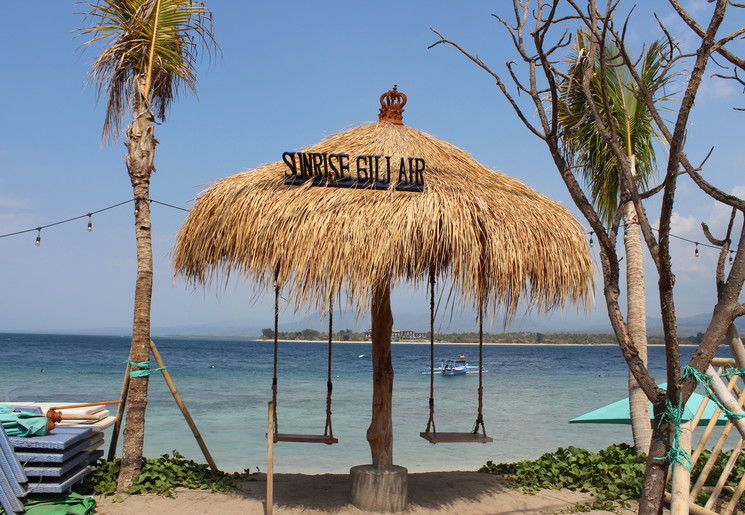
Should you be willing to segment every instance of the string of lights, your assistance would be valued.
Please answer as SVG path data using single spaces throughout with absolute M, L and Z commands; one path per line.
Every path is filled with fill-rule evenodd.
M 714 245 L 693 240 L 683 237 L 672 234 L 669 234 L 670 237 L 690 243 L 695 244 L 694 253 L 695 257 L 700 257 L 699 246 L 713 249 L 717 250 L 721 250 L 721 247 Z M 594 246 L 593 236 L 595 231 L 586 231 L 586 233 L 589 237 L 589 242 L 590 248 Z M 735 250 L 729 250 L 729 264 L 733 264 L 733 255 L 735 254 Z M 658 232 L 658 229 L 652 228 L 652 230 Z M 624 232 L 624 239 L 626 239 L 626 235 Z
M 88 218 L 87 231 L 90 232 L 94 229 L 92 219 L 93 215 L 113 209 L 127 204 L 136 202 L 139 198 L 133 198 L 112 205 L 77 216 L 51 223 L 24 230 L 4 234 L 0 234 L 0 238 L 9 237 L 36 231 L 37 235 L 35 242 L 36 246 L 40 246 L 41 242 L 41 231 L 44 229 L 86 218 Z M 189 212 L 189 210 L 184 208 L 163 202 L 150 198 L 150 202 L 165 206 L 174 209 Z
M 41 231 L 47 228 L 75 221 L 81 219 L 88 218 L 87 231 L 91 232 L 93 229 L 92 216 L 96 214 L 135 202 L 140 199 L 135 197 L 103 208 L 70 218 L 24 230 L 4 234 L 0 234 L 0 238 L 9 237 L 36 231 L 37 233 L 35 244 L 39 246 L 41 242 Z M 694 256 L 699 257 L 699 246 L 719 250 L 718 246 L 700 242 L 672 234 L 669 236 L 695 245 Z M 190 211 L 184 208 L 150 198 L 150 202 L 181 211 L 188 212 Z M 585 231 L 589 238 L 589 244 L 591 248 L 595 245 L 593 239 L 594 231 Z M 733 260 L 734 250 L 729 250 L 729 263 L 732 264 Z

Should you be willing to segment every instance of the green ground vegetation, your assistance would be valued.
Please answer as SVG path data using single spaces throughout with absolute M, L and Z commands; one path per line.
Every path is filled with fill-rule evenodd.
M 135 477 L 132 484 L 127 490 L 126 494 L 155 494 L 168 497 L 174 497 L 174 488 L 180 488 L 210 490 L 214 492 L 230 490 L 234 480 L 249 476 L 248 472 L 231 474 L 209 468 L 208 464 L 200 464 L 187 459 L 178 452 L 174 450 L 172 455 L 164 454 L 154 459 L 143 458 L 141 473 Z M 83 494 L 93 494 L 114 495 L 116 490 L 118 476 L 122 459 L 118 458 L 112 461 L 100 460 L 91 467 L 91 472 L 81 484 L 76 487 L 77 492 Z
M 589 492 L 595 497 L 595 502 L 578 504 L 570 511 L 577 512 L 599 509 L 614 511 L 614 505 L 626 506 L 630 500 L 637 500 L 641 494 L 646 459 L 646 455 L 636 456 L 633 446 L 623 443 L 612 445 L 603 450 L 592 452 L 577 447 L 559 448 L 556 452 L 544 454 L 535 460 L 525 460 L 514 463 L 498 464 L 488 461 L 478 472 L 501 475 L 513 486 L 530 493 L 545 489 L 567 489 Z M 720 452 L 716 458 L 704 486 L 695 503 L 702 507 L 707 501 L 712 488 L 720 478 L 732 455 L 733 450 Z M 726 501 L 745 475 L 745 455 L 739 455 L 723 490 L 722 499 Z M 698 478 L 712 453 L 708 450 L 704 450 L 692 469 L 692 478 Z M 737 508 L 745 509 L 745 503 L 741 499 Z

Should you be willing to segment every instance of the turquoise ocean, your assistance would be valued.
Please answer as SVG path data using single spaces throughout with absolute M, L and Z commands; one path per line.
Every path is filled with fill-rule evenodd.
M 611 345 L 484 345 L 484 416 L 486 428 L 494 443 L 431 444 L 420 437 L 428 418 L 429 376 L 421 374 L 429 365 L 429 345 L 395 344 L 392 349 L 395 374 L 393 400 L 394 462 L 412 471 L 475 470 L 489 460 L 501 463 L 533 458 L 572 445 L 596 451 L 614 443 L 631 442 L 630 425 L 567 424 L 574 417 L 627 396 L 627 369 L 618 347 Z M 266 471 L 267 402 L 271 399 L 273 342 L 161 338 L 155 340 L 168 370 L 218 466 L 225 471 Z M 16 334 L 0 334 L 0 402 L 43 401 L 59 403 L 115 401 L 120 393 L 130 340 L 126 337 Z M 275 472 L 346 473 L 352 466 L 371 462 L 365 434 L 370 421 L 372 383 L 370 343 L 335 343 L 333 347 L 333 430 L 339 444 L 280 443 L 275 446 Z M 323 434 L 325 415 L 327 346 L 326 342 L 279 342 L 278 421 L 280 432 Z M 160 373 L 151 375 L 145 439 L 145 456 L 154 457 L 176 450 L 197 462 L 206 462 Z M 435 418 L 437 431 L 470 431 L 476 418 L 478 375 L 435 377 Z M 435 345 L 435 361 L 463 354 L 472 365 L 478 363 L 478 345 Z M 649 352 L 651 369 L 658 382 L 664 382 L 664 348 L 652 347 Z M 683 347 L 684 361 L 695 348 Z

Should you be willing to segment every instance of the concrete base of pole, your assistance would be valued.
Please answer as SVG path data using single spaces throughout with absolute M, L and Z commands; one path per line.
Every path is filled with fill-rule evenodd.
M 378 469 L 370 465 L 361 465 L 350 468 L 350 472 L 352 483 L 352 502 L 354 506 L 364 511 L 377 512 L 399 512 L 407 509 L 408 495 L 407 483 L 408 473 L 407 468 L 395 465 L 385 469 Z

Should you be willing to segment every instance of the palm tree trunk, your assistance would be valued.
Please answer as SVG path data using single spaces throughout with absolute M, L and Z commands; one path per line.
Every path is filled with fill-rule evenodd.
M 154 158 L 157 141 L 154 137 L 153 116 L 141 94 L 135 104 L 134 119 L 127 129 L 127 153 L 126 162 L 132 185 L 135 199 L 135 225 L 137 256 L 137 274 L 134 304 L 134 315 L 132 339 L 129 358 L 133 362 L 149 361 L 150 322 L 153 276 L 152 242 L 149 197 L 150 177 L 154 169 Z M 131 378 L 129 386 L 127 415 L 125 425 L 121 468 L 117 484 L 117 492 L 123 492 L 131 485 L 135 476 L 139 474 L 141 469 L 144 440 L 145 414 L 148 392 L 148 376 Z M 142 80 L 137 83 L 142 88 Z
M 627 320 L 629 335 L 636 348 L 643 363 L 647 366 L 648 359 L 646 321 L 646 304 L 643 265 L 643 252 L 640 232 L 635 207 L 630 201 L 622 205 L 625 230 L 624 240 L 626 261 L 627 302 Z M 648 454 L 652 435 L 652 429 L 650 421 L 649 401 L 630 371 L 628 377 L 630 416 L 634 446 L 637 454 Z

